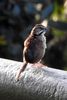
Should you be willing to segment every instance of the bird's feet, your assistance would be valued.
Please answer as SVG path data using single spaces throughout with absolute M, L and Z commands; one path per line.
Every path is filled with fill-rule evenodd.
M 44 66 L 42 63 L 38 62 L 39 63 L 35 63 L 31 66 L 38 68 L 40 68 Z

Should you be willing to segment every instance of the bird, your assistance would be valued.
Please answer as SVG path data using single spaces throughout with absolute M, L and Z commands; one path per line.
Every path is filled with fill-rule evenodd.
M 37 63 L 40 63 L 45 54 L 45 51 L 47 47 L 46 44 L 46 38 L 45 34 L 47 31 L 47 27 L 46 27 L 41 24 L 36 24 L 32 29 L 29 35 L 24 42 L 23 56 L 23 65 L 22 66 L 17 73 L 16 78 L 18 81 L 20 77 L 20 75 L 25 69 L 28 63 L 34 64 L 38 64 L 39 67 L 39 64 Z

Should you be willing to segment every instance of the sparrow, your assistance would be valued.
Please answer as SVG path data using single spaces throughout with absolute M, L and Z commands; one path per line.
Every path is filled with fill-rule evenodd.
M 36 24 L 31 31 L 31 33 L 30 34 L 24 42 L 23 56 L 23 64 L 21 68 L 19 70 L 16 76 L 16 79 L 19 80 L 20 76 L 20 75 L 25 69 L 28 63 L 35 64 L 37 64 L 39 65 L 37 66 L 42 65 L 37 63 L 41 63 L 40 62 L 44 56 L 45 55 L 46 45 L 46 40 L 45 33 L 47 32 L 47 28 L 44 26 L 40 24 Z

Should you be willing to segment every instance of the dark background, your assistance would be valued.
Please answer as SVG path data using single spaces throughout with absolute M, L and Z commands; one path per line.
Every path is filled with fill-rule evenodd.
M 0 0 L 0 57 L 2 58 L 13 59 L 11 60 L 22 61 L 23 59 L 23 52 L 22 54 L 23 49 L 23 45 L 24 41 L 29 34 L 32 28 L 35 24 L 40 23 L 46 20 L 47 21 L 47 25 L 49 29 L 48 33 L 46 34 L 47 42 L 47 48 L 46 53 L 42 61 L 42 63 L 48 66 L 55 68 L 62 69 L 66 70 L 67 68 L 67 0 Z M 45 22 L 44 23 L 45 25 Z

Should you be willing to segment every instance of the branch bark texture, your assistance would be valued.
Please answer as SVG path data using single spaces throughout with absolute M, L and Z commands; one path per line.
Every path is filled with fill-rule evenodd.
M 4 59 L 0 58 L 0 96 L 1 100 L 67 100 L 67 72 L 65 71 L 60 70 L 47 67 L 48 66 L 44 66 L 41 68 L 35 68 L 35 66 L 32 67 L 32 64 L 28 64 L 25 70 L 21 75 L 22 76 L 20 80 L 18 81 L 16 81 L 15 76 L 16 78 L 16 73 L 20 67 L 21 67 L 23 63 L 15 61 Z

